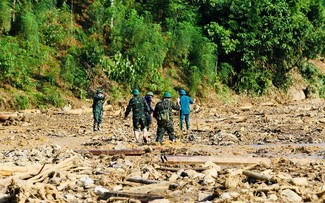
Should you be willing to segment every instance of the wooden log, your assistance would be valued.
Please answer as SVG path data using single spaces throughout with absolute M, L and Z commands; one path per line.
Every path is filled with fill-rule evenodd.
M 4 115 L 0 115 L 0 122 L 5 122 L 5 121 L 10 119 L 10 116 Z
M 192 169 L 196 171 L 201 172 L 208 169 L 209 168 L 204 167 L 200 167 L 188 168 L 181 168 L 165 167 L 159 167 L 155 169 L 165 171 L 177 172 L 182 169 L 185 170 Z
M 244 169 L 243 174 L 246 176 L 256 179 L 266 181 L 272 181 L 272 180 L 274 181 L 273 177 L 269 175 L 262 174 L 255 172 L 247 170 L 245 170 Z
M 104 194 L 100 196 L 100 199 L 105 200 L 107 200 L 112 197 L 123 197 L 140 200 L 140 201 L 144 203 L 155 200 L 156 199 L 164 199 L 164 197 L 159 195 L 143 193 L 139 193 L 123 192 L 105 192 Z
M 198 156 L 178 155 L 162 155 L 161 160 L 167 164 L 189 164 L 198 163 L 213 162 L 220 165 L 232 165 L 253 164 L 264 164 L 269 165 L 271 164 L 271 160 L 267 158 L 263 158 L 249 157 L 250 158 L 244 157 L 226 157 L 206 156 Z
M 61 162 L 50 168 L 45 170 L 40 173 L 37 174 L 37 175 L 30 178 L 28 180 L 34 183 L 37 182 L 42 181 L 49 173 L 57 171 L 60 169 L 62 169 L 66 166 L 70 164 L 70 162 L 74 161 L 77 157 L 78 156 L 74 156 L 72 157 L 71 157 Z
M 144 179 L 140 178 L 128 178 L 125 180 L 132 182 L 146 184 L 157 184 L 161 183 L 161 181 L 153 180 Z
M 75 150 L 75 152 L 84 154 L 89 153 L 93 155 L 118 155 L 123 154 L 127 156 L 137 156 L 142 155 L 146 153 L 146 151 L 142 149 L 131 149 L 113 150 L 106 150 L 94 149 L 92 150 Z

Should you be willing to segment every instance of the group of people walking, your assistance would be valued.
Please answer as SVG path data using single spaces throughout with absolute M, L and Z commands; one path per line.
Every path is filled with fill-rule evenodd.
M 153 107 L 153 98 L 154 94 L 152 92 L 148 92 L 144 97 L 140 96 L 140 93 L 138 89 L 133 89 L 132 92 L 133 97 L 129 101 L 128 105 L 124 114 L 124 118 L 126 119 L 132 110 L 133 129 L 134 135 L 136 142 L 141 142 L 148 143 L 148 138 L 147 134 L 149 129 L 152 124 L 152 116 L 156 119 L 157 123 L 156 142 L 162 143 L 164 135 L 167 133 L 170 141 L 176 141 L 176 137 L 174 131 L 174 125 L 172 113 L 172 110 L 179 111 L 179 116 L 180 128 L 183 133 L 189 133 L 190 127 L 190 122 L 189 118 L 190 112 L 190 104 L 194 104 L 194 101 L 187 95 L 185 90 L 179 90 L 180 97 L 177 98 L 177 102 L 172 102 L 172 96 L 170 92 L 165 92 L 162 99 Z M 100 130 L 102 121 L 102 116 L 100 116 L 103 111 L 102 103 L 105 99 L 105 95 L 101 91 L 97 91 L 96 95 L 94 97 L 93 105 L 94 127 L 94 131 Z M 183 124 L 185 118 L 185 122 L 186 130 L 184 129 Z

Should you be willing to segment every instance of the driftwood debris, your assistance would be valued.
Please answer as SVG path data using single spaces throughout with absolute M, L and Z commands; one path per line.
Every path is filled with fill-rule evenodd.
M 146 151 L 141 149 L 131 149 L 113 150 L 100 150 L 94 149 L 92 150 L 75 150 L 75 152 L 85 154 L 89 153 L 93 155 L 118 155 L 123 154 L 127 156 L 138 156 L 142 155 L 146 153 Z
M 249 177 L 252 178 L 265 181 L 274 181 L 273 177 L 270 175 L 262 174 L 255 172 L 246 170 L 244 171 L 243 172 L 244 175 Z
M 105 200 L 107 200 L 112 197 L 125 197 L 127 198 L 140 200 L 140 201 L 145 203 L 156 199 L 164 199 L 164 197 L 159 195 L 143 193 L 139 193 L 123 192 L 105 192 L 100 198 L 100 199 Z
M 207 169 L 207 167 L 202 167 L 186 168 L 181 168 L 165 167 L 159 167 L 155 169 L 165 171 L 177 172 L 182 169 L 184 170 L 191 169 L 195 170 L 196 171 L 201 172 Z
M 161 181 L 151 180 L 144 179 L 140 178 L 128 178 L 125 180 L 132 182 L 146 184 L 157 184 L 161 183 Z
M 202 163 L 209 162 L 207 161 L 213 162 L 217 164 L 224 165 L 232 165 L 251 164 L 257 164 L 259 163 L 269 165 L 271 164 L 271 160 L 267 158 L 262 158 L 248 157 L 250 158 L 244 157 L 226 157 L 206 156 L 198 156 L 178 155 L 162 155 L 161 160 L 166 163 L 169 164 L 177 164 L 181 163 L 185 164 Z
M 62 169 L 71 168 L 73 165 L 70 163 L 73 162 L 77 157 L 78 156 L 73 156 L 59 163 L 54 166 L 43 171 L 39 171 L 39 173 L 37 175 L 27 179 L 33 183 L 38 182 L 40 182 L 52 172 L 58 171 L 58 170 Z M 43 170 L 43 167 L 42 168 Z
M 5 121 L 10 119 L 10 116 L 5 115 L 1 115 L 0 113 L 0 122 L 5 122 Z

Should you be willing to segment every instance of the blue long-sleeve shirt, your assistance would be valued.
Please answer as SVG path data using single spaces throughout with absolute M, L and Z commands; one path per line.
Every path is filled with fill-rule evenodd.
M 185 95 L 181 95 L 180 98 L 180 109 L 181 107 L 180 113 L 183 114 L 190 114 L 190 104 L 193 104 L 194 103 L 192 99 L 189 96 Z

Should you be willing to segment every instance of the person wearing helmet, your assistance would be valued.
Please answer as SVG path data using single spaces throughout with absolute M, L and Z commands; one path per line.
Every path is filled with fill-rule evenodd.
M 152 105 L 153 101 L 152 103 L 153 92 L 150 91 L 146 93 L 145 99 L 146 101 L 150 110 L 149 112 L 146 112 L 146 115 L 147 127 L 149 131 L 149 128 L 152 122 L 152 119 L 151 114 L 152 114 L 154 109 L 153 109 Z
M 172 110 L 179 110 L 179 106 L 171 101 L 172 96 L 169 92 L 165 92 L 161 101 L 156 104 L 153 114 L 154 118 L 156 118 L 158 127 L 157 128 L 157 133 L 156 142 L 162 143 L 165 132 L 167 132 L 170 141 L 176 141 L 176 138 L 174 134 L 174 130 L 172 114 Z
M 93 114 L 94 123 L 93 124 L 93 130 L 96 131 L 101 131 L 102 125 L 103 107 L 104 102 L 106 95 L 103 91 L 102 89 L 97 89 L 96 93 L 93 98 L 92 110 Z
M 190 97 L 186 95 L 186 91 L 182 89 L 179 92 L 180 96 L 178 99 L 178 103 L 180 107 L 180 128 L 184 135 L 186 133 L 184 132 L 183 131 L 183 121 L 185 117 L 185 119 L 186 129 L 188 133 L 190 129 L 190 118 L 189 120 L 190 114 L 190 104 L 194 104 L 194 102 Z
M 127 107 L 125 113 L 125 119 L 126 119 L 128 115 L 132 110 L 133 118 L 132 116 L 133 122 L 133 127 L 135 139 L 137 143 L 140 142 L 139 137 L 140 139 L 140 134 L 139 127 L 143 134 L 143 142 L 146 143 L 148 142 L 147 133 L 146 119 L 145 112 L 149 112 L 150 110 L 144 98 L 140 96 L 140 93 L 138 89 L 133 89 L 132 93 L 134 97 L 130 99 Z

